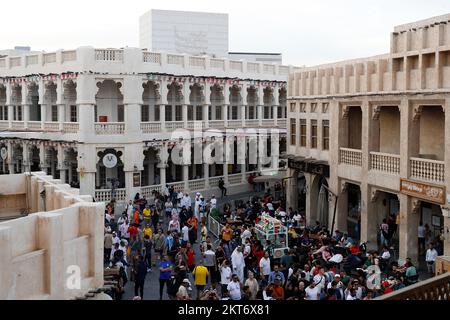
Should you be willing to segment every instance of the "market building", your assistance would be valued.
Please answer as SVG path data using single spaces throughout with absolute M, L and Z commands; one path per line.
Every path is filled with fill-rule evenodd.
M 382 55 L 304 68 L 289 75 L 288 90 L 288 139 L 289 169 L 288 206 L 305 210 L 308 221 L 322 220 L 331 227 L 336 198 L 320 186 L 325 185 L 337 196 L 334 230 L 338 229 L 368 243 L 369 248 L 377 246 L 378 228 L 383 219 L 392 214 L 398 223 L 398 231 L 394 237 L 400 258 L 418 260 L 418 227 L 420 223 L 429 227 L 433 236 L 443 235 L 444 255 L 450 255 L 450 191 L 450 129 L 450 14 L 395 27 L 391 37 L 391 53 Z
M 259 129 L 278 129 L 282 142 L 286 133 L 286 80 L 293 67 L 233 60 L 151 52 L 136 48 L 112 49 L 96 49 L 92 47 L 81 47 L 74 50 L 0 57 L 0 173 L 8 174 L 42 170 L 62 181 L 80 189 L 80 194 L 94 196 L 97 201 L 109 201 L 112 197 L 121 202 L 134 198 L 136 192 L 148 197 L 167 183 L 174 185 L 175 189 L 191 192 L 206 190 L 206 195 L 217 192 L 218 180 L 222 177 L 231 194 L 249 189 L 247 178 L 253 172 L 261 170 L 264 166 L 261 162 L 255 163 L 237 164 L 233 159 L 214 164 L 204 163 L 177 165 L 164 156 L 165 150 L 174 146 L 180 138 L 174 132 L 191 134 L 195 131 L 202 133 L 213 130 L 227 136 L 226 141 L 236 143 L 234 135 L 228 135 L 227 130 L 244 129 L 256 130 L 259 138 Z

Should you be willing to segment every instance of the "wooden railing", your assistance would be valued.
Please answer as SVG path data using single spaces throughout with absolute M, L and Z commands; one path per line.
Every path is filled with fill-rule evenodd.
M 422 281 L 404 288 L 385 295 L 382 295 L 374 300 L 450 300 L 450 272 L 447 273 Z
M 432 182 L 443 183 L 444 181 L 445 169 L 445 165 L 444 161 L 440 161 L 428 159 L 416 158 L 410 158 L 411 178 L 426 181 Z
M 358 166 L 361 167 L 362 165 L 362 152 L 361 150 L 345 148 L 340 148 L 340 163 L 347 164 L 354 166 Z
M 400 174 L 400 156 L 398 155 L 384 153 L 376 152 L 370 152 L 370 169 L 384 172 L 392 174 Z

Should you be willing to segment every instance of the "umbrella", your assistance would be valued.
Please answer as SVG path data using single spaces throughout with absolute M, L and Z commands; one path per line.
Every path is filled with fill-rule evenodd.
M 328 197 L 326 189 L 322 186 L 321 186 L 318 199 L 317 208 L 317 212 L 318 216 L 317 219 L 323 227 L 324 226 L 328 226 Z

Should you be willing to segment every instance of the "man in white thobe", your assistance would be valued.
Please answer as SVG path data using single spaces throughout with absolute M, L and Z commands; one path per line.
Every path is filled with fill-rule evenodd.
M 245 262 L 243 254 L 243 250 L 241 246 L 238 246 L 233 252 L 231 256 L 231 260 L 233 268 L 233 273 L 237 274 L 241 283 L 243 283 L 244 279 L 244 274 Z

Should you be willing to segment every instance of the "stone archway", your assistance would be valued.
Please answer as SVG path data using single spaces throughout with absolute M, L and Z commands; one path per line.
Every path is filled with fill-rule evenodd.
M 96 179 L 96 189 L 102 189 L 125 188 L 125 181 L 124 164 L 121 158 L 124 152 L 111 148 L 109 148 L 102 151 L 97 152 L 98 160 L 97 164 Z M 110 168 L 105 167 L 103 161 L 104 157 L 110 155 L 110 154 L 114 155 L 118 161 L 114 167 Z

